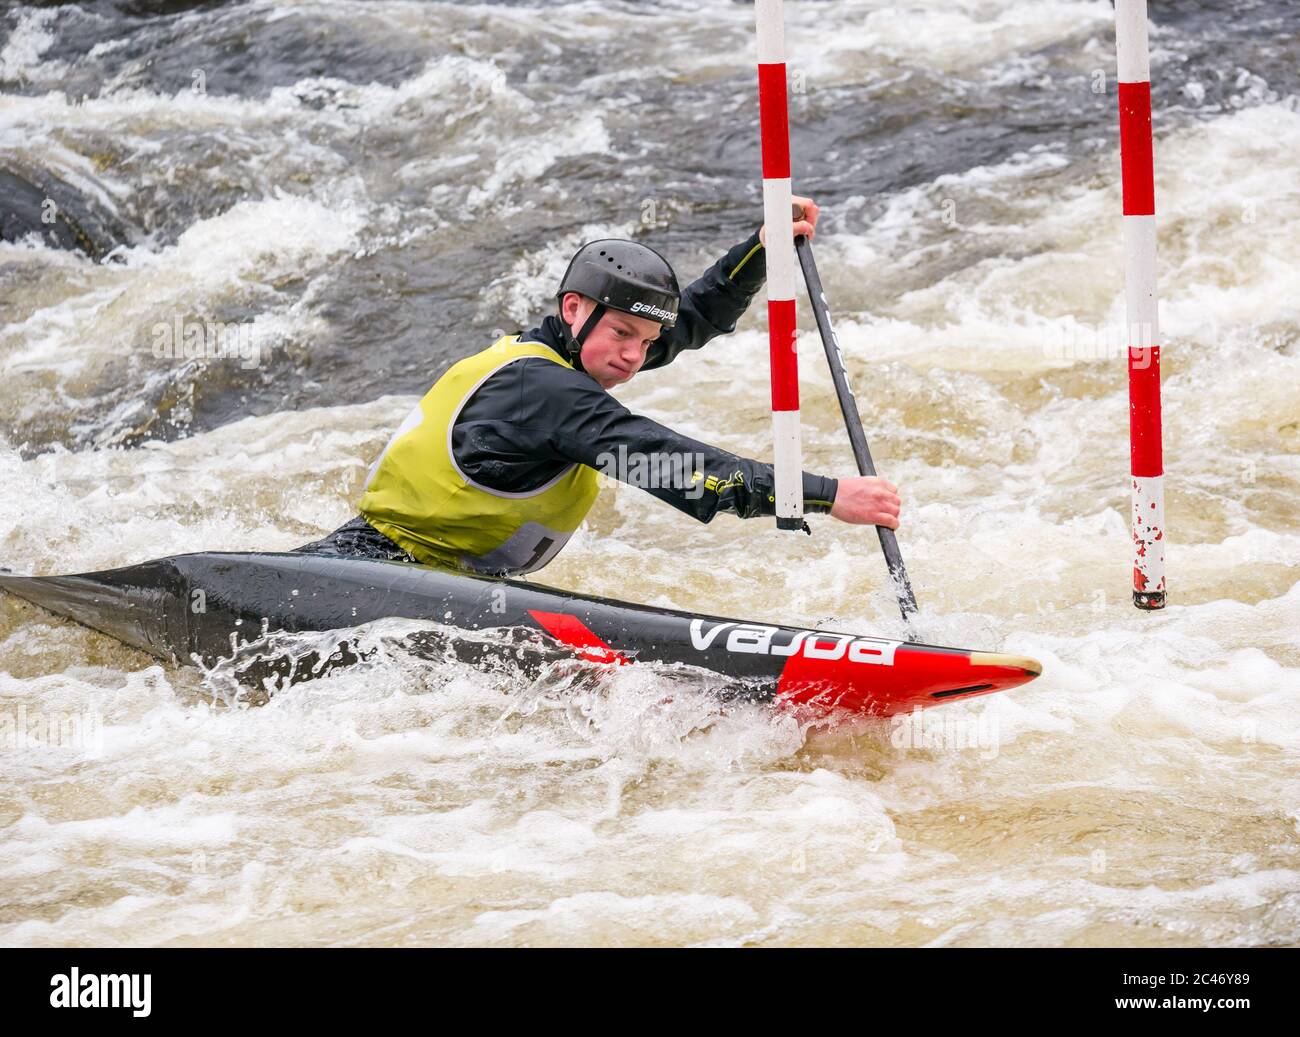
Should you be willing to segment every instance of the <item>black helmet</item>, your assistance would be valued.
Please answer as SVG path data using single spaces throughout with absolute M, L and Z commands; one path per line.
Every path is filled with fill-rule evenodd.
M 677 279 L 667 260 L 652 248 L 632 241 L 617 239 L 601 239 L 584 244 L 573 257 L 561 281 L 556 297 L 559 302 L 569 291 L 591 298 L 597 305 L 575 338 L 561 319 L 571 359 L 578 362 L 582 344 L 608 308 L 655 321 L 667 328 L 674 327 L 681 295 Z

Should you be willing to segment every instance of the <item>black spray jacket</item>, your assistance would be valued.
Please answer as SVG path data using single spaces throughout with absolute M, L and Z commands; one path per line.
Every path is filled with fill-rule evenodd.
M 576 461 L 638 486 L 681 511 L 707 523 L 721 510 L 746 518 L 775 514 L 773 467 L 690 438 L 626 408 L 583 371 L 568 369 L 538 357 L 513 362 L 487 379 L 461 410 L 452 431 L 452 450 L 458 467 L 477 483 L 504 492 L 524 492 L 539 488 Z M 730 333 L 765 281 L 765 254 L 756 233 L 732 249 L 683 291 L 675 328 L 664 329 L 649 349 L 643 371 L 664 367 L 686 350 L 698 349 L 717 336 Z M 837 487 L 836 479 L 803 473 L 804 506 L 807 512 L 829 512 Z M 543 343 L 565 357 L 558 316 L 551 315 L 521 339 Z M 680 470 L 679 459 L 689 459 Z

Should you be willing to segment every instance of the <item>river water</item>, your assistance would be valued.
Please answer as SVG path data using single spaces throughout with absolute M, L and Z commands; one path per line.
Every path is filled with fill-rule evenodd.
M 903 545 L 929 641 L 1037 656 L 1045 675 L 1017 692 L 928 711 L 925 726 L 881 723 L 810 729 L 760 706 L 729 706 L 644 667 L 592 679 L 515 680 L 410 659 L 377 629 L 371 664 L 282 692 L 262 707 L 230 706 L 200 672 L 173 667 L 6 597 L 0 604 L 0 940 L 7 944 L 1294 945 L 1300 938 L 1300 229 L 1300 3 L 1156 4 L 1152 39 L 1165 408 L 1169 608 L 1147 615 L 1131 607 L 1121 237 L 1112 11 L 1105 1 L 787 3 L 795 189 L 823 204 L 818 260 L 878 466 L 904 491 Z M 62 247 L 40 219 L 0 248 L 0 562 L 22 572 L 85 571 L 193 550 L 286 550 L 351 518 L 366 469 L 413 401 L 455 359 L 541 317 L 571 251 L 596 235 L 641 235 L 690 279 L 761 221 L 751 5 L 734 3 L 100 2 L 7 9 L 0 17 L 0 167 L 15 194 L 32 183 L 71 217 L 100 261 Z M 821 519 L 809 539 L 725 516 L 703 527 L 633 489 L 609 485 L 579 536 L 537 582 L 696 611 L 901 636 L 874 534 Z M 745 456 L 771 456 L 765 330 L 756 305 L 734 334 L 617 392 L 630 407 Z M 801 338 L 806 468 L 848 475 L 852 464 L 816 335 Z M 233 357 L 159 358 L 157 330 L 196 321 L 253 329 Z M 36 716 L 84 719 L 76 744 L 43 744 L 16 734 Z

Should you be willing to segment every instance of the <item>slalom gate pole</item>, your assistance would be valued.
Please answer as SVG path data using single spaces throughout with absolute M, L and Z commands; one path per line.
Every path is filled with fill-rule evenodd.
M 804 529 L 803 507 L 793 235 L 787 91 L 782 0 L 758 0 L 755 4 L 764 210 L 771 389 L 774 444 L 775 512 L 778 529 Z
M 1141 610 L 1163 609 L 1166 596 L 1159 325 L 1156 284 L 1156 241 L 1150 77 L 1146 0 L 1115 0 L 1123 211 L 1129 388 L 1133 563 L 1133 604 Z
M 794 241 L 838 399 L 860 475 L 876 477 L 877 473 L 872 459 L 859 412 L 847 376 L 842 354 L 830 317 L 829 308 L 815 263 L 810 241 L 801 234 Z M 898 600 L 901 613 L 910 630 L 918 609 L 894 531 L 884 526 L 875 526 Z

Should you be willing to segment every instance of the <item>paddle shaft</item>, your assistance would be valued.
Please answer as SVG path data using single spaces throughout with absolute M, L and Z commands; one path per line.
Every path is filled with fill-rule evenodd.
M 843 360 L 831 322 L 828 307 L 809 241 L 805 235 L 799 235 L 795 240 L 795 248 L 803 273 L 850 441 L 860 474 L 873 477 L 877 476 L 853 393 L 849 385 Z M 894 531 L 878 524 L 877 531 L 884 556 L 893 581 L 903 619 L 910 624 L 918 609 Z

